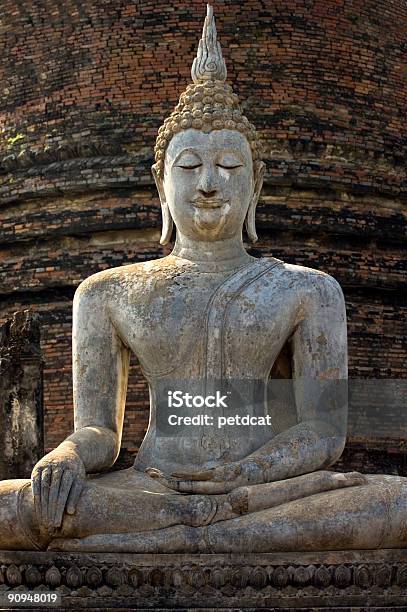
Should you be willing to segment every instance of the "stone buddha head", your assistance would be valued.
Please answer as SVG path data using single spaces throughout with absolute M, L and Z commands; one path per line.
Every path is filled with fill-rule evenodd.
M 202 38 L 191 71 L 193 81 L 181 95 L 177 106 L 159 130 L 155 148 L 155 163 L 152 168 L 162 207 L 163 226 L 160 244 L 167 244 L 171 237 L 174 222 L 177 229 L 192 240 L 213 241 L 231 238 L 242 231 L 244 223 L 249 237 L 254 243 L 257 239 L 255 224 L 255 211 L 262 185 L 265 164 L 260 159 L 261 146 L 255 128 L 242 113 L 237 97 L 226 83 L 226 67 L 217 38 L 212 6 L 208 5 Z

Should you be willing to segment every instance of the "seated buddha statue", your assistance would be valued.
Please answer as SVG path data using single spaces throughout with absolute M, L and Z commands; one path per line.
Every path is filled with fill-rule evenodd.
M 212 10 L 209 6 L 202 37 L 192 69 L 192 82 L 181 96 L 177 107 L 159 130 L 152 170 L 161 202 L 163 224 L 161 244 L 169 243 L 175 226 L 176 236 L 174 250 L 166 257 L 102 271 L 86 279 L 76 291 L 73 309 L 73 379 L 75 431 L 34 466 L 31 479 L 0 481 L 0 549 L 34 550 L 162 552 L 254 552 L 394 548 L 407 547 L 407 479 L 395 476 L 337 473 L 327 470 L 343 452 L 346 434 L 346 406 L 335 382 L 347 380 L 347 336 L 344 298 L 339 284 L 328 274 L 268 257 L 254 258 L 245 249 L 242 236 L 244 224 L 250 240 L 256 241 L 255 214 L 264 172 L 259 138 L 253 125 L 244 116 L 232 88 L 226 84 L 226 69 L 217 38 Z M 248 412 L 253 408 L 245 391 L 255 381 L 266 384 L 283 359 L 293 386 L 294 414 L 287 415 L 266 396 L 256 397 L 263 414 L 273 417 L 266 427 L 251 426 L 243 436 L 233 428 L 204 427 L 199 435 L 191 436 L 185 426 L 172 435 L 159 431 L 166 400 L 162 396 L 174 382 L 205 390 L 223 390 L 231 380 L 242 382 L 238 409 Z M 136 354 L 150 391 L 150 422 L 133 467 L 111 471 L 120 450 L 130 353 Z M 222 406 L 211 410 L 212 417 L 226 412 Z

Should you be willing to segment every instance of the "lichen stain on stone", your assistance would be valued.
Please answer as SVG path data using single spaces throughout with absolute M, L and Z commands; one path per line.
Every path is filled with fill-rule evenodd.
M 318 375 L 318 379 L 321 380 L 335 379 L 339 379 L 340 373 L 339 368 L 329 368 L 323 372 Z
M 324 333 L 321 333 L 316 339 L 317 342 L 319 346 L 326 346 L 327 344 L 327 339 Z

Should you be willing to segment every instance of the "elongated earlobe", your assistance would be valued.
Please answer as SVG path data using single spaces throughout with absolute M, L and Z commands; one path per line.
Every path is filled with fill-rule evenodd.
M 251 242 L 253 243 L 257 242 L 258 238 L 256 230 L 255 219 L 255 215 L 257 204 L 257 200 L 254 196 L 250 203 L 246 216 L 245 221 L 245 225 L 248 236 Z
M 159 175 L 157 171 L 157 166 L 158 165 L 154 164 L 151 169 L 156 185 L 159 195 L 161 205 L 162 217 L 162 231 L 160 241 L 160 245 L 166 245 L 170 241 L 174 225 L 172 217 L 167 203 L 165 197 L 165 193 L 162 179 Z
M 162 231 L 160 241 L 160 245 L 166 245 L 170 242 L 174 223 L 168 206 L 166 202 L 161 202 L 162 220 Z
M 245 225 L 248 236 L 251 242 L 255 243 L 258 239 L 255 222 L 255 216 L 257 205 L 263 182 L 263 178 L 265 169 L 265 163 L 257 160 L 254 164 L 254 189 L 245 220 Z

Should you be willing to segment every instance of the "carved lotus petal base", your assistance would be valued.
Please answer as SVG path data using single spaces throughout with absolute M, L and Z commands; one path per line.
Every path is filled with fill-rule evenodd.
M 135 609 L 201 608 L 204 601 L 206 608 L 243 610 L 257 608 L 294 610 L 312 607 L 323 610 L 339 610 L 349 606 L 356 610 L 368 606 L 388 610 L 404 610 L 407 599 L 407 549 L 368 551 L 340 551 L 308 553 L 232 554 L 227 555 L 209 554 L 197 555 L 175 554 L 63 553 L 16 551 L 12 552 L 0 551 L 0 595 L 11 591 L 47 591 L 61 593 L 63 609 L 106 608 Z

